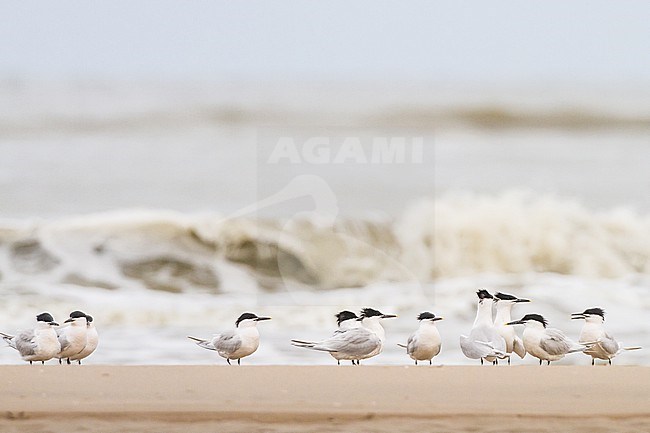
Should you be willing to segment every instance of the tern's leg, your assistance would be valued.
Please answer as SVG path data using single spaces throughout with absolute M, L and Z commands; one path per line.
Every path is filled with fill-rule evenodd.
M 594 366 L 595 364 L 595 358 L 592 358 L 592 364 L 590 365 Z
M 549 366 L 550 366 L 551 361 L 549 359 L 547 362 L 548 367 Z
M 539 362 L 540 367 L 541 366 L 543 361 L 540 359 Z
M 352 360 L 351 362 L 354 367 L 356 364 L 355 360 Z
M 418 363 L 417 360 L 415 360 L 415 364 L 417 367 Z
M 241 359 L 238 359 L 237 362 L 238 365 L 241 365 L 241 361 L 240 363 Z
M 229 358 L 225 358 L 227 359 L 227 363 L 230 365 L 232 365 Z
M 81 365 L 82 364 L 81 360 L 78 360 L 78 364 Z
M 70 365 L 71 363 L 70 359 L 68 357 L 67 362 L 67 364 Z
M 430 358 L 430 365 L 432 365 L 432 360 Z
M 42 365 L 44 365 L 44 361 L 40 361 L 42 362 Z
M 59 363 L 61 366 L 62 362 L 61 358 L 59 358 L 59 359 Z
M 32 361 L 29 361 L 30 365 L 32 365 Z
M 337 360 L 337 365 L 341 366 L 340 365 L 340 360 Z
M 612 363 L 611 359 L 608 359 L 608 363 L 611 367 Z
M 508 365 L 511 365 L 511 360 L 509 356 L 508 358 L 508 362 L 507 360 Z
M 493 365 L 498 365 L 498 361 L 496 358 L 493 362 Z
M 483 358 L 480 359 L 480 364 L 483 365 L 484 363 Z

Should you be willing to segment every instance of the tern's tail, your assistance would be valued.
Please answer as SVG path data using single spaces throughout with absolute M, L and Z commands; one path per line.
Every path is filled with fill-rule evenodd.
M 209 350 L 215 351 L 216 349 L 212 343 L 210 341 L 190 336 L 186 337 L 195 342 L 198 346 L 203 348 Z
M 5 342 L 11 347 L 15 349 L 16 349 L 14 338 L 14 336 L 0 332 L 0 335 Z
M 588 350 L 593 348 L 593 346 L 597 344 L 601 341 L 599 340 L 595 340 L 597 341 L 581 342 L 580 341 L 579 346 L 574 347 L 570 349 L 567 353 L 568 354 L 580 352 L 584 352 Z M 575 346 L 575 343 L 571 343 L 574 344 Z
M 616 354 L 617 355 L 618 355 L 623 352 L 628 351 L 640 350 L 643 348 L 640 346 L 634 346 L 622 347 L 622 343 L 621 346 Z
M 291 340 L 292 345 L 298 347 L 310 349 L 319 351 L 332 352 L 336 352 L 336 350 L 332 350 L 328 348 L 323 346 L 319 343 L 315 342 L 310 342 L 299 340 Z

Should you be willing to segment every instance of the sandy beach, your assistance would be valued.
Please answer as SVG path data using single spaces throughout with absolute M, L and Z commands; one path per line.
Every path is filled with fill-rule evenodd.
M 644 367 L 501 366 L 497 367 L 374 367 L 274 366 L 252 367 L 197 366 L 6 366 L 0 367 L 0 408 L 4 415 L 0 421 L 0 432 L 160 431 L 188 433 L 210 431 L 246 432 L 397 431 L 494 431 L 531 432 L 562 431 L 591 432 L 596 431 L 641 432 L 650 430 L 650 368 Z

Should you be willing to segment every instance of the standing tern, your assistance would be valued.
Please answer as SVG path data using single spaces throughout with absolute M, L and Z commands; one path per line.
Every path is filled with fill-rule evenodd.
M 623 351 L 638 350 L 642 347 L 623 347 L 604 329 L 605 311 L 601 308 L 596 307 L 588 309 L 581 313 L 572 313 L 572 320 L 580 319 L 585 320 L 579 339 L 579 343 L 591 345 L 583 352 L 592 357 L 592 365 L 595 365 L 595 359 L 607 360 L 610 366 L 612 364 L 611 360 Z
M 565 335 L 561 330 L 553 328 L 547 328 L 547 322 L 544 317 L 538 314 L 527 314 L 520 320 L 508 322 L 508 325 L 516 325 L 521 324 L 526 325 L 523 334 L 523 341 L 526 352 L 539 359 L 539 363 L 541 366 L 543 361 L 547 361 L 547 365 L 554 361 L 564 358 L 566 354 L 585 351 L 587 345 L 578 346 Z
M 363 326 L 352 326 L 340 329 L 331 337 L 325 340 L 318 342 L 310 342 L 299 340 L 292 340 L 292 345 L 313 350 L 328 352 L 337 359 L 346 360 L 351 360 L 353 364 L 360 365 L 360 360 L 370 358 L 381 353 L 385 339 L 385 332 L 380 322 L 383 319 L 392 318 L 397 316 L 384 314 L 375 309 L 367 308 L 362 311 L 360 316 L 357 320 Z
M 337 322 L 338 328 L 335 332 L 332 337 L 334 337 L 338 334 L 344 332 L 349 329 L 358 328 L 362 326 L 358 316 L 353 312 L 345 310 L 340 312 L 335 315 Z M 341 352 L 337 351 L 335 352 L 329 351 L 330 355 L 337 360 L 337 365 L 341 365 L 340 360 L 347 360 L 351 361 L 353 365 L 356 365 L 356 357 L 345 352 Z M 298 347 L 313 348 L 312 346 L 317 345 L 321 343 L 298 340 L 291 340 L 293 345 Z
M 94 320 L 92 316 L 87 315 L 86 343 L 82 351 L 75 355 L 70 356 L 67 360 L 73 361 L 77 361 L 81 366 L 81 361 L 93 353 L 96 349 L 98 345 L 99 340 L 98 333 L 94 324 Z
M 87 339 L 87 315 L 80 311 L 72 311 L 68 319 L 63 323 L 69 323 L 69 326 L 62 327 L 57 329 L 57 333 L 61 348 L 60 352 L 56 356 L 61 364 L 63 359 L 66 359 L 67 364 L 71 364 L 70 357 L 78 354 L 83 350 L 86 345 Z
M 31 364 L 35 361 L 41 361 L 43 365 L 44 362 L 53 358 L 59 353 L 61 347 L 54 327 L 58 325 L 50 313 L 45 312 L 36 316 L 36 324 L 34 328 L 20 332 L 16 336 L 0 333 L 2 337 L 10 346 L 18 351 L 23 360 L 27 361 Z
M 243 313 L 235 322 L 236 328 L 214 336 L 211 341 L 189 336 L 187 337 L 192 340 L 200 347 L 206 349 L 215 351 L 222 357 L 226 359 L 228 364 L 231 365 L 231 360 L 237 360 L 237 364 L 241 365 L 241 359 L 254 353 L 259 348 L 260 336 L 256 325 L 260 321 L 270 320 L 270 317 L 260 317 L 252 313 Z
M 492 317 L 493 296 L 484 289 L 477 290 L 478 301 L 476 318 L 469 336 L 460 335 L 460 344 L 463 354 L 470 359 L 480 359 L 482 365 L 484 360 L 495 364 L 497 359 L 504 359 L 509 357 L 506 351 L 506 344 L 504 339 L 495 328 Z
M 514 351 L 522 360 L 525 356 L 526 352 L 523 342 L 516 334 L 514 327 L 506 325 L 512 321 L 511 313 L 513 306 L 518 303 L 526 303 L 531 301 L 527 299 L 523 299 L 504 293 L 498 292 L 494 297 L 494 301 L 496 305 L 496 314 L 494 324 L 498 332 L 505 341 L 506 345 L 506 351 L 510 356 Z M 508 357 L 508 364 L 510 364 L 510 357 Z
M 441 317 L 437 317 L 433 314 L 429 312 L 423 312 L 417 318 L 420 323 L 419 328 L 410 336 L 406 345 L 398 344 L 399 346 L 407 349 L 407 354 L 415 361 L 415 365 L 418 365 L 418 361 L 424 361 L 428 360 L 430 365 L 432 364 L 432 358 L 439 354 L 441 349 L 441 338 L 435 322 L 444 319 Z

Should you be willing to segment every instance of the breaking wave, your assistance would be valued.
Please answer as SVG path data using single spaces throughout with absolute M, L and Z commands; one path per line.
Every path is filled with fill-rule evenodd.
M 333 226 L 306 219 L 291 220 L 224 218 L 217 215 L 189 215 L 159 211 L 126 211 L 52 221 L 17 223 L 3 222 L 0 226 L 0 284 L 5 287 L 27 287 L 31 283 L 63 284 L 112 290 L 131 287 L 169 292 L 233 293 L 245 290 L 274 291 L 289 287 L 324 289 L 365 286 L 377 282 L 428 282 L 442 278 L 491 273 L 495 274 L 552 273 L 599 278 L 617 278 L 637 274 L 650 274 L 650 217 L 627 210 L 593 211 L 571 201 L 511 192 L 500 196 L 454 195 L 423 201 L 406 210 L 399 220 L 340 219 Z

